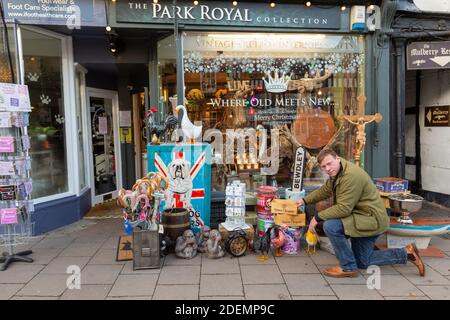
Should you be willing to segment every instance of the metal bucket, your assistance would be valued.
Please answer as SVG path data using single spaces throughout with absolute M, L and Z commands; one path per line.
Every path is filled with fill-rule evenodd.
M 173 208 L 169 209 L 164 209 L 162 217 L 162 224 L 164 228 L 164 234 L 168 236 L 171 240 L 171 244 L 168 248 L 169 252 L 173 253 L 176 241 L 179 236 L 181 236 L 184 231 L 190 229 L 190 219 L 189 210 L 182 208 Z
M 265 235 L 267 231 L 269 228 L 274 226 L 274 220 L 272 215 L 258 214 L 257 217 L 257 227 L 258 235 Z
M 270 202 L 276 197 L 277 191 L 277 187 L 264 186 L 259 188 L 258 187 L 257 202 L 257 210 L 258 214 L 271 214 Z

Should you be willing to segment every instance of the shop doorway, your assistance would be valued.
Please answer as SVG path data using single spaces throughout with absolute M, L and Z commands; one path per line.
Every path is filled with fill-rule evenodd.
M 90 177 L 92 200 L 92 206 L 117 197 L 118 191 L 122 187 L 121 162 L 118 120 L 118 92 L 92 88 L 87 88 L 87 121 L 89 137 L 89 146 L 91 151 L 89 160 L 90 172 Z

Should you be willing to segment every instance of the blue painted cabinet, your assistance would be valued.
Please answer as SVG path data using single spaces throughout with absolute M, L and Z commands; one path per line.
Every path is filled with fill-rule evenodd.
M 148 172 L 160 172 L 169 180 L 169 186 L 166 192 L 166 198 L 162 205 L 164 209 L 171 208 L 188 208 L 190 212 L 191 222 L 191 229 L 197 233 L 202 225 L 210 225 L 211 183 L 211 146 L 208 144 L 164 144 L 160 145 L 147 145 L 148 159 Z

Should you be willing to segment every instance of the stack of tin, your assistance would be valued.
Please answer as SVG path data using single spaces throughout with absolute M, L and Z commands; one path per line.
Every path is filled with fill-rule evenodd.
M 263 186 L 258 189 L 257 202 L 257 223 L 258 235 L 264 235 L 270 227 L 274 226 L 274 219 L 272 214 L 270 205 L 271 201 L 275 198 L 278 190 L 276 187 L 267 186 Z

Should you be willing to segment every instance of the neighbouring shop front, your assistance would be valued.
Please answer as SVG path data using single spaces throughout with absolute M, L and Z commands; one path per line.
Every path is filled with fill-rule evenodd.
M 382 113 L 383 121 L 366 125 L 366 144 L 361 155 L 361 165 L 374 177 L 389 176 L 389 100 L 388 71 L 389 59 L 374 33 L 351 29 L 350 6 L 342 11 L 340 4 L 309 6 L 292 3 L 279 3 L 273 9 L 265 2 L 239 2 L 236 7 L 230 2 L 209 1 L 195 6 L 191 1 L 178 1 L 174 11 L 171 1 L 104 2 L 79 0 L 79 4 L 88 10 L 81 13 L 81 29 L 68 29 L 65 21 L 16 19 L 20 45 L 18 73 L 29 87 L 33 110 L 30 118 L 31 154 L 33 161 L 33 197 L 36 201 L 35 233 L 41 233 L 80 219 L 92 205 L 116 198 L 120 188 L 130 189 L 135 181 L 147 173 L 147 143 L 152 143 L 150 116 L 154 125 L 163 125 L 167 117 L 175 114 L 177 104 L 185 105 L 189 119 L 202 125 L 201 141 L 216 146 L 217 140 L 209 134 L 213 129 L 222 134 L 223 142 L 220 148 L 212 148 L 211 183 L 212 197 L 223 199 L 227 183 L 238 178 L 252 192 L 262 185 L 290 186 L 292 182 L 295 150 L 299 143 L 306 148 L 309 161 L 305 169 L 305 187 L 313 189 L 325 180 L 313 159 L 323 147 L 332 147 L 344 158 L 353 160 L 357 151 L 357 117 Z M 246 138 L 245 154 L 226 144 L 227 132 L 250 134 L 254 131 L 256 140 Z M 269 159 L 276 148 L 279 152 L 278 159 L 263 163 L 261 154 L 249 152 L 251 148 L 262 150 L 267 146 Z M 167 134 L 161 137 L 161 143 L 174 143 Z M 275 143 L 275 131 L 279 132 L 279 143 Z M 14 25 L 10 23 L 10 36 L 14 34 Z M 8 12 L 22 11 L 10 6 Z M 106 24 L 112 27 L 112 31 L 105 31 Z M 276 171 L 269 170 L 276 162 Z M 10 1 L 3 1 L 5 9 Z M 259 139 L 265 133 L 268 139 Z

